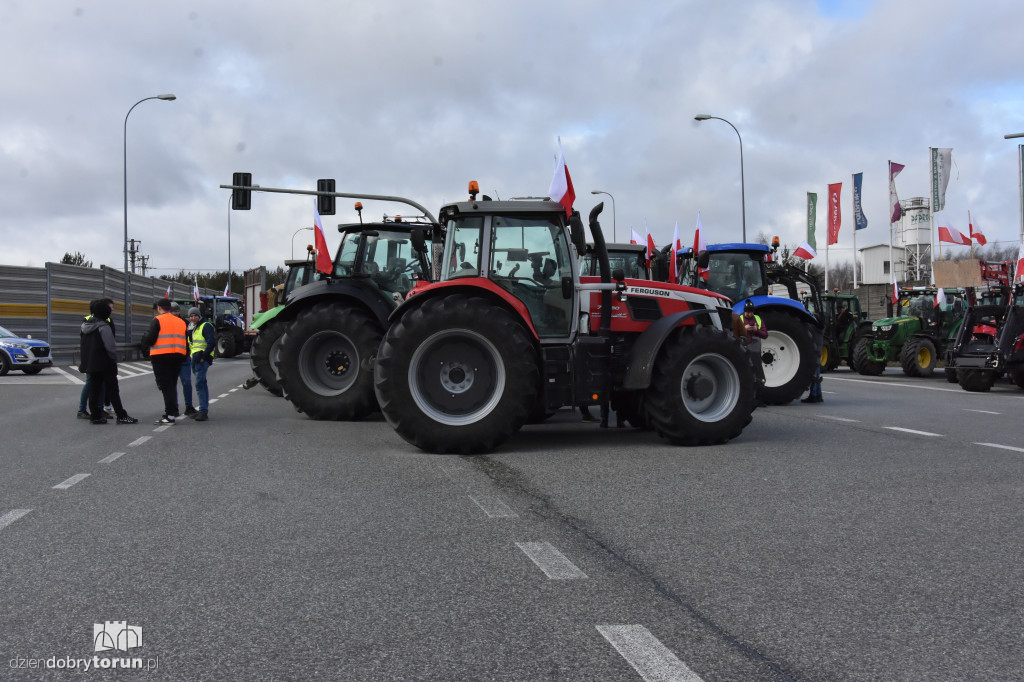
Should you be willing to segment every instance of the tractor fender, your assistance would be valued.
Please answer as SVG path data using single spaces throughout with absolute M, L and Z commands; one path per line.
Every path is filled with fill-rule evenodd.
M 284 308 L 284 305 L 279 305 L 268 310 L 254 314 L 250 329 L 257 330 L 264 326 L 277 317 L 281 313 Z
M 528 309 L 522 301 L 498 285 L 486 278 L 475 277 L 431 283 L 419 288 L 414 288 L 405 300 L 390 315 L 391 322 L 402 316 L 409 310 L 420 306 L 425 301 L 440 296 L 447 296 L 458 293 L 481 296 L 494 300 L 519 318 L 535 340 L 540 338 L 531 320 Z
M 697 309 L 681 312 L 658 319 L 639 335 L 630 352 L 627 364 L 622 389 L 627 390 L 644 390 L 650 386 L 654 362 L 665 340 L 681 325 L 688 320 L 701 316 L 710 318 L 708 323 L 714 325 L 716 319 L 720 319 L 720 311 L 713 309 Z
M 388 319 L 397 304 L 389 295 L 378 289 L 367 277 L 335 280 L 320 280 L 301 287 L 293 291 L 284 307 L 276 316 L 283 320 L 291 320 L 301 311 L 321 302 L 332 302 L 341 299 L 349 299 L 369 312 L 382 326 L 386 328 Z

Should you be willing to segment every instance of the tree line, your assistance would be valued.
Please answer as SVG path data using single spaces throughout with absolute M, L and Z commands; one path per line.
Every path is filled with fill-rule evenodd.
M 208 273 L 195 272 L 182 269 L 177 273 L 172 275 L 159 275 L 158 279 L 186 284 L 190 287 L 195 283 L 200 287 L 222 292 L 228 281 L 228 274 L 227 270 Z M 92 268 L 93 263 L 83 254 L 77 251 L 73 253 L 67 251 L 59 263 L 73 265 Z M 274 270 L 266 269 L 266 285 L 269 288 L 285 282 L 288 272 L 284 267 L 279 265 Z M 231 275 L 231 291 L 236 294 L 241 294 L 244 290 L 244 275 L 236 272 Z

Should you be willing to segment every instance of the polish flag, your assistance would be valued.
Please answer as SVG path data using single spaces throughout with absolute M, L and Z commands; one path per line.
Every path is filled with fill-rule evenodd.
M 890 223 L 894 223 L 900 219 L 902 215 L 902 211 L 896 191 L 894 181 L 897 175 L 904 169 L 905 165 L 896 163 L 889 161 L 889 189 L 891 204 L 891 216 Z
M 229 297 L 230 295 L 230 280 L 226 285 L 224 291 L 222 295 L 224 297 Z
M 194 280 L 193 295 L 194 301 L 198 303 L 199 301 L 200 295 L 197 282 L 198 279 Z
M 654 253 L 656 249 L 655 244 L 653 238 L 648 229 L 647 228 L 646 241 L 647 247 L 645 257 L 647 267 L 650 267 L 651 261 L 653 257 Z
M 1023 241 L 1019 249 L 1018 257 L 1016 265 L 1015 274 L 1015 279 L 1020 279 L 1024 278 L 1024 243 Z
M 939 237 L 939 241 L 949 243 L 969 246 L 972 243 L 970 237 L 964 235 L 956 229 L 946 226 L 938 226 Z
M 897 281 L 894 274 L 893 288 L 892 295 L 892 303 L 894 307 L 898 305 L 899 299 L 899 289 Z
M 970 237 L 978 241 L 979 245 L 983 246 L 987 244 L 987 240 L 985 236 L 976 228 L 971 217 L 970 212 L 968 212 L 969 222 L 969 229 Z
M 643 239 L 635 230 L 631 229 L 631 235 L 630 244 L 639 244 L 643 242 Z
M 571 216 L 572 207 L 576 196 L 568 169 L 565 163 L 564 155 L 559 136 L 558 141 L 558 156 L 556 162 L 554 173 L 549 190 L 549 195 L 551 199 L 561 204 L 565 209 L 567 217 Z
M 698 215 L 694 239 L 693 256 L 695 263 L 699 253 L 708 249 L 703 235 L 701 215 L 699 210 Z M 698 275 L 706 281 L 709 280 L 709 271 L 698 266 L 697 269 Z
M 168 285 L 165 296 L 166 299 L 170 299 L 172 295 L 172 290 L 171 285 Z
M 316 270 L 325 274 L 331 274 L 333 270 L 332 260 L 329 254 L 322 226 L 321 219 L 318 209 L 316 200 L 314 197 L 314 225 L 316 256 Z
M 937 307 L 942 304 L 946 304 L 946 297 L 943 288 L 939 287 L 935 298 L 935 302 L 933 307 Z
M 678 274 L 676 261 L 678 252 L 682 249 L 679 237 L 678 221 L 676 220 L 673 238 L 670 250 L 670 274 L 672 283 L 678 283 Z
M 816 257 L 816 251 L 810 246 L 808 242 L 804 241 L 800 245 L 794 252 L 792 256 L 808 260 L 810 260 Z

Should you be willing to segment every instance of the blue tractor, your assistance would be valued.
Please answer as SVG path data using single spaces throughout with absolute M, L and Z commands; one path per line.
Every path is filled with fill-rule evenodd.
M 823 323 L 804 306 L 802 300 L 809 296 L 815 310 L 823 310 L 820 288 L 815 278 L 797 267 L 781 262 L 777 257 L 778 242 L 777 237 L 772 247 L 754 243 L 733 243 L 710 245 L 694 259 L 692 251 L 680 253 L 680 278 L 683 283 L 725 295 L 733 301 L 733 313 L 741 316 L 746 300 L 753 300 L 755 312 L 763 321 L 768 331 L 768 337 L 762 343 L 762 361 L 766 382 L 759 392 L 759 398 L 768 405 L 784 405 L 799 397 L 809 386 L 820 362 L 823 343 Z

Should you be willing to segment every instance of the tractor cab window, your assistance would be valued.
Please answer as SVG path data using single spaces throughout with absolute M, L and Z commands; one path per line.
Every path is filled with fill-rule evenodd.
M 569 245 L 564 228 L 556 222 L 544 219 L 509 216 L 495 216 L 492 221 L 489 272 L 491 279 L 514 295 L 526 305 L 535 328 L 541 337 L 561 337 L 569 334 L 571 328 L 573 304 L 572 272 Z
M 380 289 L 389 293 L 398 293 L 404 296 L 413 286 L 412 272 L 420 270 L 407 233 L 398 231 L 378 230 L 376 234 L 366 235 L 366 250 L 363 262 L 363 270 Z
M 744 253 L 733 253 L 724 252 L 710 254 L 709 267 L 708 289 L 727 296 L 735 302 L 754 295 L 764 287 L 761 262 L 754 256 Z
M 445 280 L 468 277 L 478 277 L 480 273 L 480 265 L 479 261 L 483 224 L 483 217 L 473 217 L 465 219 L 449 221 L 440 277 L 441 280 Z
M 239 316 L 239 302 L 237 301 L 217 299 L 215 302 L 215 317 L 219 319 L 224 316 Z
M 355 263 L 359 248 L 361 233 L 357 232 L 345 232 L 343 238 L 334 267 L 334 275 L 338 277 L 351 277 L 355 272 Z

